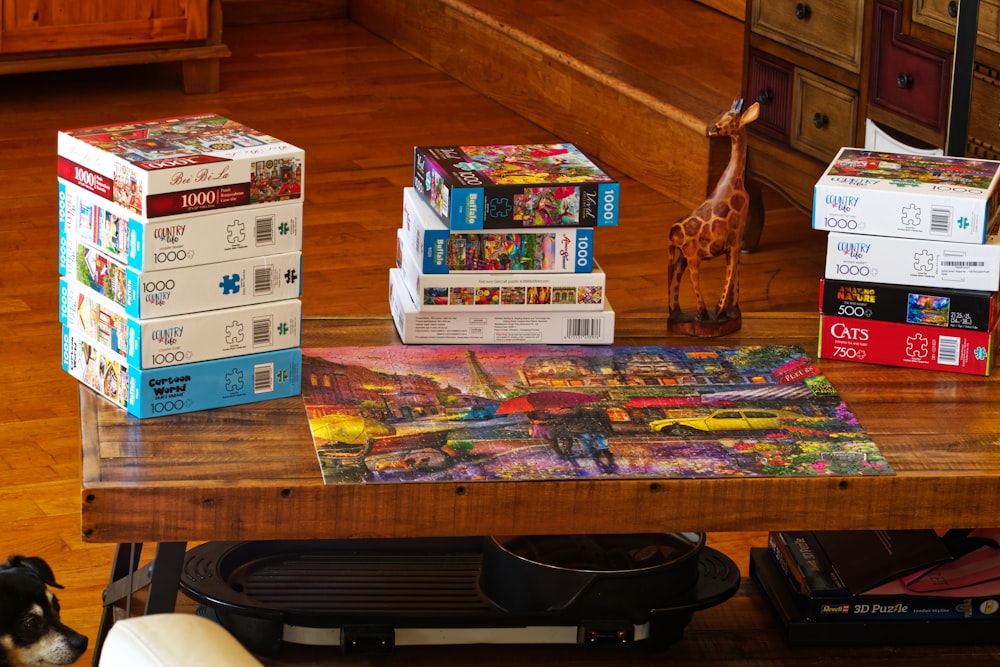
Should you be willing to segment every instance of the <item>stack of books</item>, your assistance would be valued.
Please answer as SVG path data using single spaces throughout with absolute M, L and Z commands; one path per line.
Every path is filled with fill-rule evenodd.
M 58 135 L 58 172 L 60 244 L 60 319 L 62 323 L 62 366 L 67 372 L 140 419 L 295 395 L 301 392 L 301 267 L 304 152 L 299 148 L 217 115 L 203 114 L 62 131 Z
M 390 305 L 400 337 L 406 343 L 470 343 L 609 344 L 614 339 L 614 312 L 606 296 L 606 276 L 594 258 L 595 228 L 618 225 L 620 185 L 573 144 L 525 144 L 513 145 L 415 147 L 413 187 L 403 188 L 403 221 L 398 233 L 397 265 L 390 270 Z
M 997 642 L 1000 631 L 1000 530 L 952 530 L 940 535 L 932 530 L 779 531 L 770 533 L 768 548 L 751 548 L 750 575 L 774 608 L 792 644 L 846 644 Z
M 889 153 L 843 148 L 814 187 L 813 228 L 829 231 L 826 267 L 821 286 L 821 312 L 820 357 L 982 375 L 990 374 L 998 338 L 1000 271 L 1000 236 L 997 232 L 1000 170 L 1000 162 L 967 158 Z

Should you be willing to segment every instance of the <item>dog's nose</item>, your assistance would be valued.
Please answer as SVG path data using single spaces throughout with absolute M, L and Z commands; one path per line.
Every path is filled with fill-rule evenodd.
M 75 633 L 70 636 L 68 641 L 73 650 L 82 653 L 87 650 L 88 642 L 88 638 L 81 634 Z

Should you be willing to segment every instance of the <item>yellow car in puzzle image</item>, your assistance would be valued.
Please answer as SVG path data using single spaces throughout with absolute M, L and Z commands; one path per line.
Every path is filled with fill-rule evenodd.
M 702 432 L 723 432 L 780 429 L 784 423 L 804 418 L 802 414 L 791 410 L 756 408 L 740 409 L 729 408 L 716 410 L 708 414 L 694 417 L 669 418 L 652 421 L 648 424 L 652 430 L 671 435 L 690 435 Z

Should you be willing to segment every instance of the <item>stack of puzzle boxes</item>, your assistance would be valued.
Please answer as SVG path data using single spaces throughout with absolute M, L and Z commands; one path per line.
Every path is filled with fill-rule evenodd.
M 205 114 L 64 131 L 58 134 L 58 176 L 60 236 L 60 319 L 62 323 L 62 363 L 65 371 L 139 418 L 243 404 L 301 393 L 301 267 L 304 151 L 294 146 L 217 115 Z
M 997 345 L 1000 278 L 1000 238 L 997 234 L 1000 162 L 967 158 L 898 154 L 843 148 L 814 187 L 813 228 L 829 231 L 826 266 L 821 288 L 820 357 L 982 375 L 990 374 Z
M 606 276 L 594 259 L 595 228 L 618 225 L 620 184 L 571 143 L 473 146 L 419 146 L 414 149 L 414 185 L 403 189 L 403 222 L 397 233 L 397 266 L 390 270 L 390 305 L 399 335 L 404 343 L 569 344 L 610 344 L 614 336 L 614 313 L 606 295 Z

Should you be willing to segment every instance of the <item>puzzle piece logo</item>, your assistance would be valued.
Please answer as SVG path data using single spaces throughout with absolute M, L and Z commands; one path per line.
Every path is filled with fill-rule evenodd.
M 224 295 L 233 294 L 237 294 L 241 291 L 240 276 L 238 273 L 234 273 L 227 276 L 224 276 L 222 280 L 219 284 L 219 286 L 222 290 Z
M 960 216 L 956 222 L 957 227 L 962 230 L 967 230 L 970 226 L 969 218 L 965 216 Z
M 918 333 L 906 338 L 906 354 L 909 358 L 921 360 L 927 358 L 928 354 L 928 349 L 929 341 L 925 335 Z
M 901 220 L 902 224 L 909 227 L 917 227 L 921 225 L 920 210 L 915 204 L 911 203 L 910 205 L 903 208 Z
M 928 272 L 933 271 L 935 266 L 933 254 L 925 248 L 919 252 L 914 254 L 914 261 L 913 266 L 914 270 L 921 272 Z
M 988 352 L 986 346 L 979 346 L 974 349 L 973 354 L 978 361 L 982 361 L 986 360 L 988 356 Z
M 241 243 L 245 241 L 246 235 L 244 223 L 238 220 L 235 220 L 227 226 L 228 237 L 228 241 L 230 244 Z
M 491 218 L 504 218 L 509 217 L 512 211 L 512 206 L 508 198 L 504 197 L 497 197 L 491 199 L 489 203 L 489 214 Z
M 290 231 L 290 225 L 286 222 L 281 222 L 278 226 L 279 235 L 287 235 Z
M 227 326 L 225 331 L 226 341 L 228 345 L 241 344 L 244 339 L 244 329 L 243 324 L 237 321 L 233 321 L 233 323 Z
M 282 369 L 276 372 L 276 377 L 277 381 L 282 384 L 289 381 L 290 375 L 287 369 Z
M 289 330 L 289 326 L 286 322 L 282 322 L 278 324 L 277 329 L 278 334 L 282 336 L 287 335 Z
M 293 284 L 297 281 L 298 277 L 297 271 L 293 269 L 288 269 L 284 275 L 284 279 L 287 284 Z
M 232 371 L 226 374 L 226 388 L 227 392 L 236 392 L 244 390 L 244 380 L 242 371 L 238 369 L 233 369 Z

